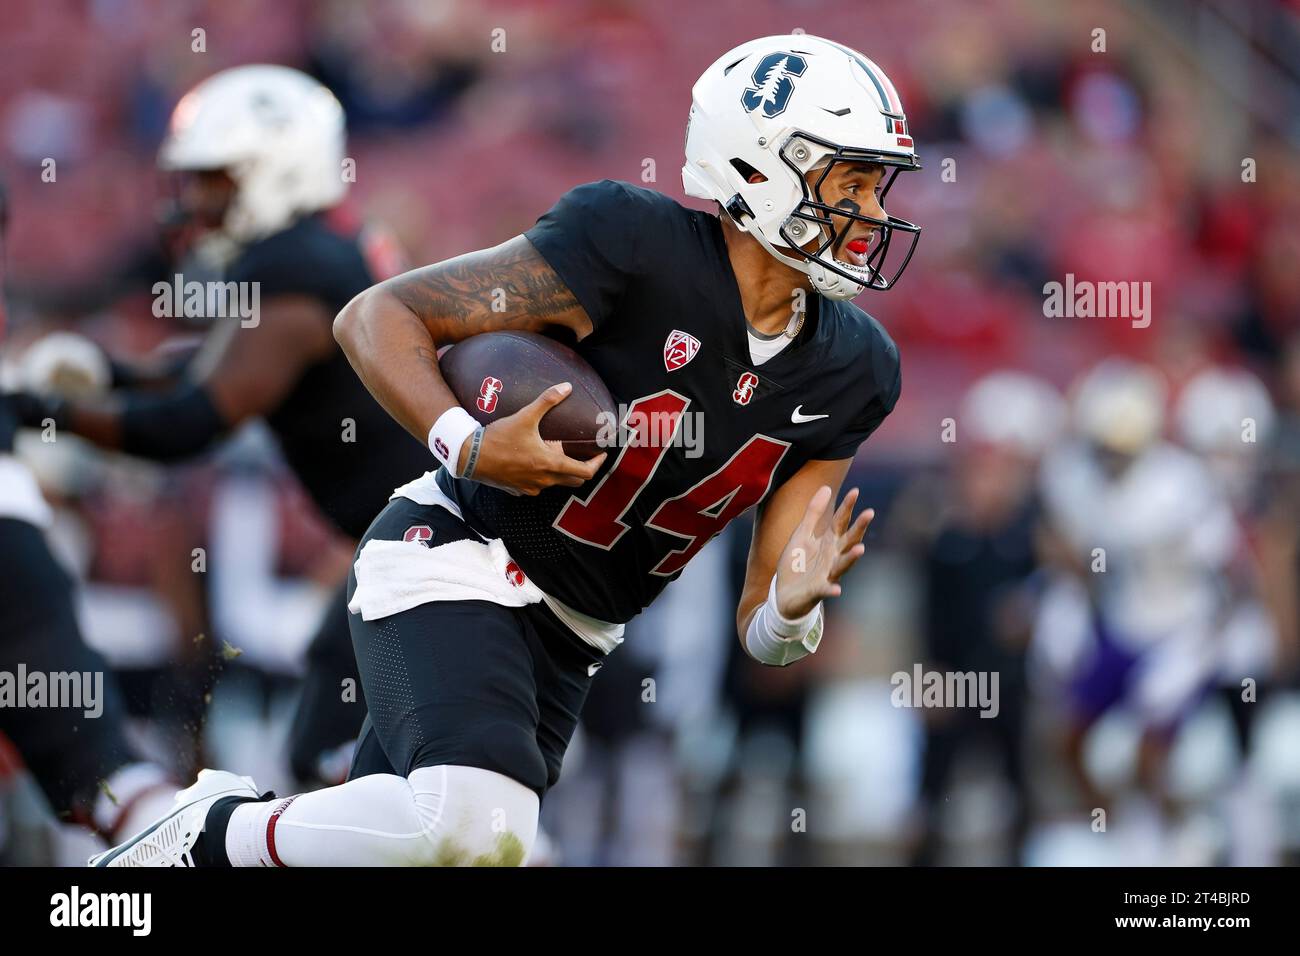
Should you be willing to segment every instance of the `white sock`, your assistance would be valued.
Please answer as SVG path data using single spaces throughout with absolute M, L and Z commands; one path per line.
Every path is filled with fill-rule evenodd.
M 296 795 L 286 798 L 278 798 L 268 801 L 242 803 L 235 808 L 228 821 L 226 833 L 225 846 L 227 856 L 233 867 L 272 867 L 285 865 L 278 856 L 276 830 L 284 810 L 296 800 Z
M 233 866 L 361 866 L 522 865 L 535 842 L 539 804 L 536 793 L 509 777 L 479 768 L 447 765 L 416 769 L 408 778 L 380 773 L 295 797 L 241 805 L 232 812 L 226 832 L 226 852 Z

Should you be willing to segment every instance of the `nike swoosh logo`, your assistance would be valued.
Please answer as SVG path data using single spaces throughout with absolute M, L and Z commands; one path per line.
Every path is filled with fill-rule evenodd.
M 801 413 L 802 403 L 792 412 L 791 419 L 792 423 L 801 423 L 808 422 L 824 418 L 829 417 L 829 413 L 813 415 L 805 415 Z

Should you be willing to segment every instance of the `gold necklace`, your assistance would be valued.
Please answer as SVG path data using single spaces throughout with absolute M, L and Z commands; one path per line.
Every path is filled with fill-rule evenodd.
M 796 324 L 795 322 L 793 332 L 788 325 L 782 334 L 792 340 L 796 338 L 800 332 L 802 328 L 806 314 L 806 310 L 801 310 L 797 313 L 798 317 Z

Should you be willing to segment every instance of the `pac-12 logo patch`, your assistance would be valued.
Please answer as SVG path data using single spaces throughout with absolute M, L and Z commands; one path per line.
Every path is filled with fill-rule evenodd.
M 806 69 L 806 59 L 796 54 L 777 51 L 765 57 L 756 65 L 751 77 L 753 85 L 745 89 L 742 95 L 742 103 L 746 111 L 751 113 L 761 108 L 762 115 L 770 119 L 785 111 L 794 89 L 793 78 L 802 76 Z
M 497 406 L 498 396 L 504 388 L 501 380 L 491 376 L 486 376 L 481 383 L 479 396 L 476 403 L 479 408 L 486 413 L 492 413 Z
M 417 525 L 409 527 L 404 533 L 403 538 L 403 542 L 416 542 L 427 548 L 433 537 L 433 531 L 431 527 L 427 525 Z
M 733 400 L 738 404 L 743 406 L 748 404 L 759 381 L 758 377 L 753 372 L 746 372 L 741 375 L 733 392 Z
M 697 338 L 679 330 L 673 330 L 667 338 L 664 348 L 664 362 L 666 370 L 670 372 L 678 370 L 690 362 L 699 351 L 701 344 Z

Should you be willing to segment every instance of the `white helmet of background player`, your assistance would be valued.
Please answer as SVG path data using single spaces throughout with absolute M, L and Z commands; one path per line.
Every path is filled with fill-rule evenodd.
M 283 66 L 253 65 L 224 70 L 201 82 L 181 99 L 172 114 L 169 131 L 159 151 L 158 166 L 167 171 L 224 170 L 235 183 L 235 193 L 225 214 L 223 231 L 242 243 L 278 231 L 299 215 L 331 207 L 341 200 L 346 189 L 342 167 L 345 137 L 343 108 L 330 91 L 307 75 Z
M 999 370 L 982 377 L 965 393 L 960 406 L 960 421 L 965 429 L 964 437 L 979 443 L 1010 449 L 1027 459 L 1036 459 L 1043 455 L 1060 436 L 1067 418 L 1065 401 L 1058 390 L 1047 381 L 1026 373 L 1012 370 Z
M 775 258 L 809 276 L 815 290 L 833 299 L 851 299 L 865 288 L 888 289 L 895 283 L 910 259 L 921 229 L 892 215 L 884 221 L 831 206 L 821 201 L 820 187 L 836 162 L 871 162 L 886 166 L 881 202 L 899 171 L 920 169 L 899 96 L 885 73 L 865 56 L 845 46 L 807 34 L 760 38 L 734 48 L 711 65 L 694 85 L 687 131 L 683 180 L 686 195 L 718 201 L 740 229 L 749 232 Z M 866 263 L 858 266 L 833 257 L 839 240 L 856 220 L 877 227 Z M 894 232 L 907 233 L 910 243 L 890 254 Z M 821 169 L 810 187 L 803 174 Z M 766 179 L 761 183 L 748 182 L 755 170 Z
M 1267 389 L 1257 377 L 1244 370 L 1211 368 L 1198 373 L 1184 388 L 1176 405 L 1175 416 L 1180 441 L 1199 454 L 1247 457 L 1255 453 L 1271 432 L 1275 411 Z
M 1122 358 L 1111 358 L 1100 363 L 1084 375 L 1074 390 L 1072 407 L 1076 432 L 1099 448 L 1117 455 L 1136 456 L 1160 438 L 1164 428 L 1167 388 L 1164 378 L 1155 368 Z
M 1197 374 L 1184 388 L 1176 404 L 1174 417 L 1179 440 L 1189 449 L 1201 456 L 1235 504 L 1245 504 L 1252 491 L 1261 449 L 1265 447 L 1272 432 L 1276 415 L 1274 406 L 1266 386 L 1254 375 L 1242 369 L 1209 368 Z

